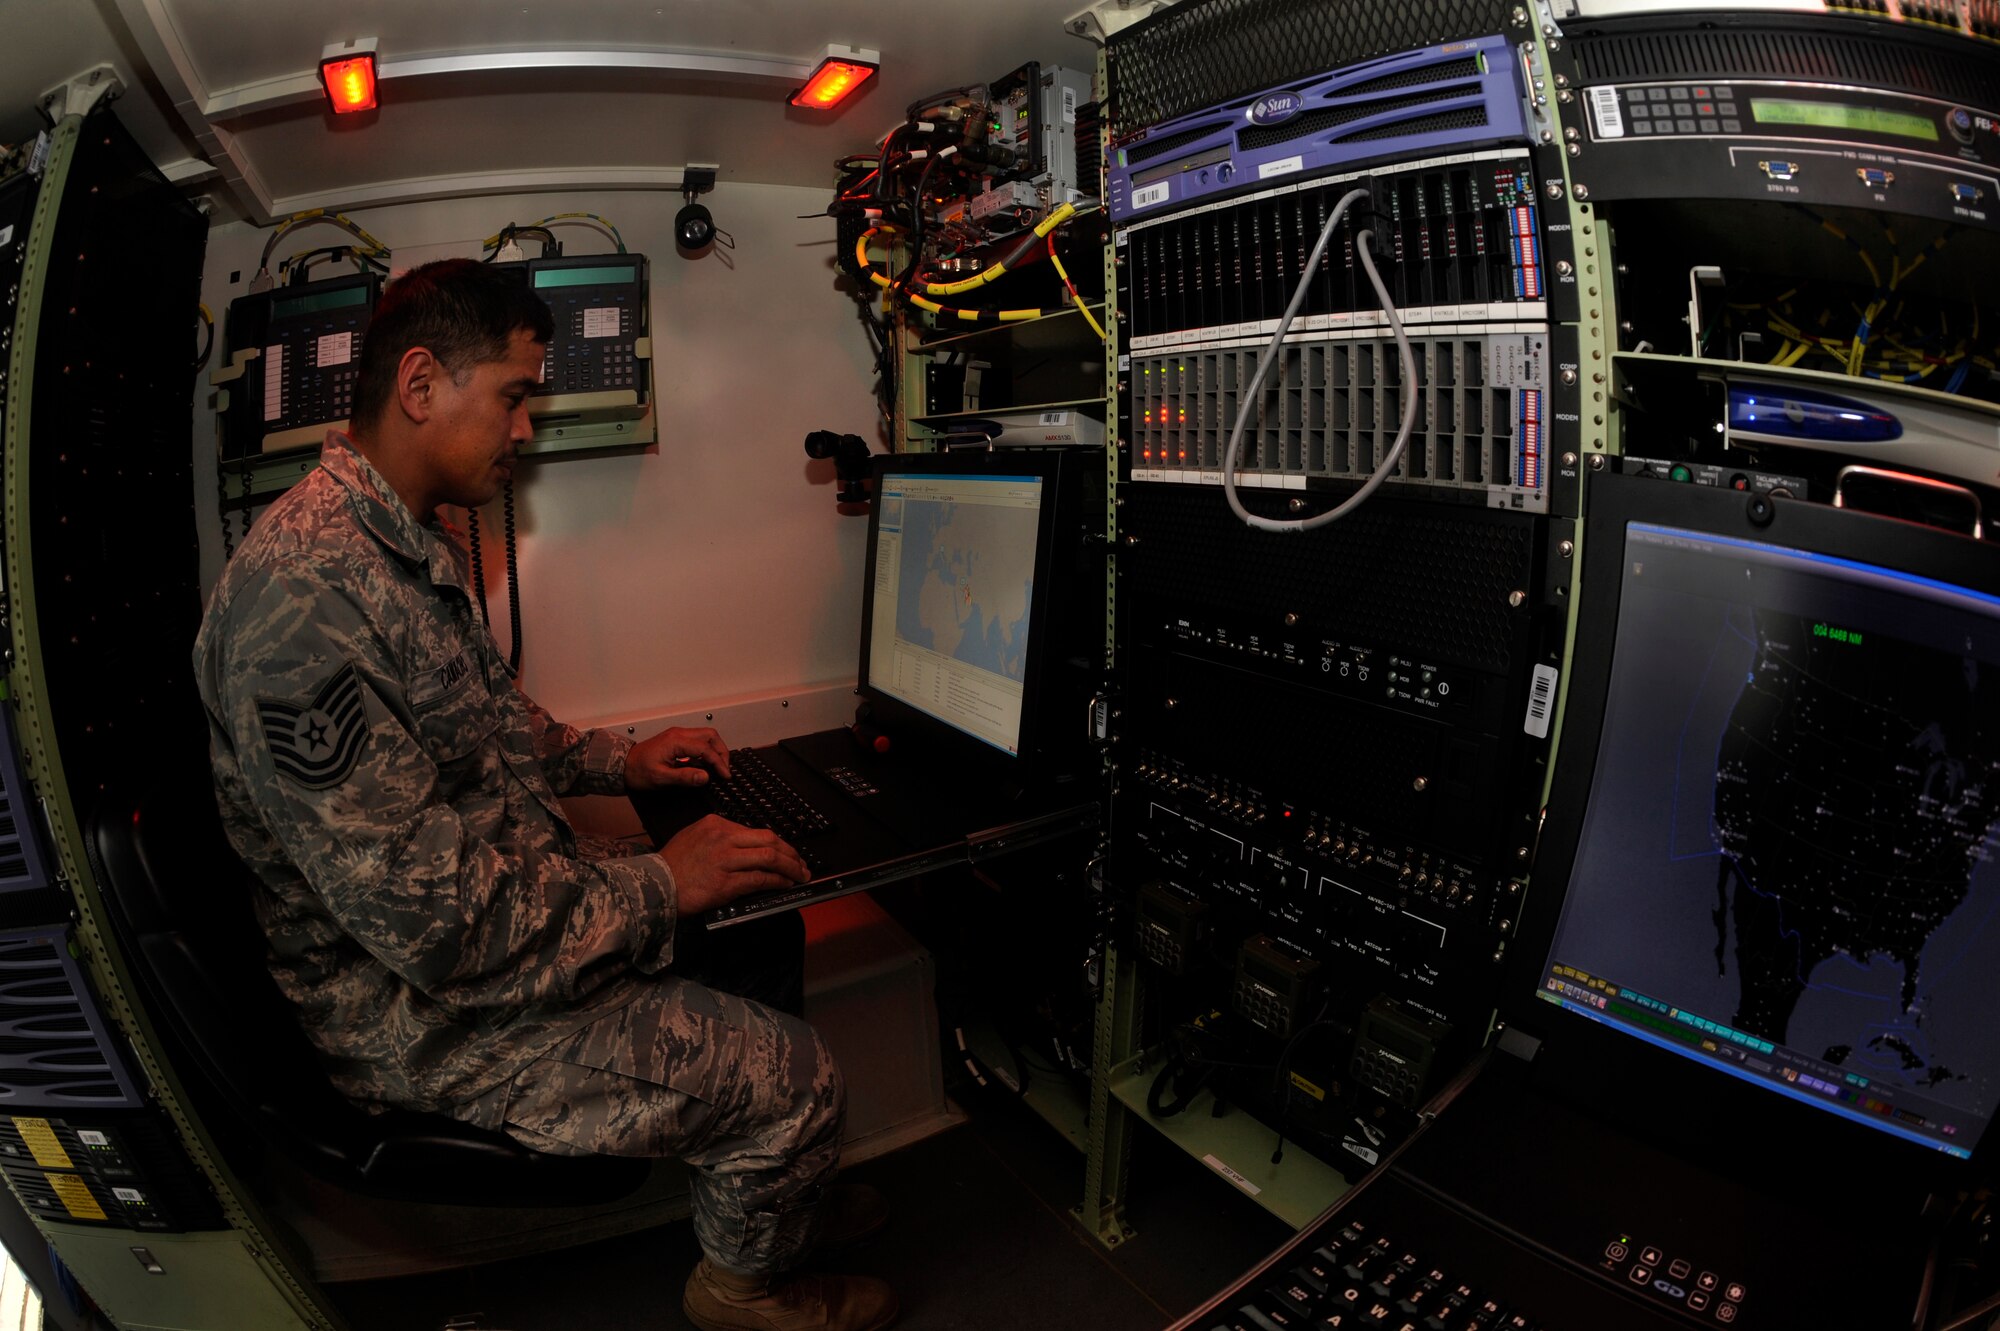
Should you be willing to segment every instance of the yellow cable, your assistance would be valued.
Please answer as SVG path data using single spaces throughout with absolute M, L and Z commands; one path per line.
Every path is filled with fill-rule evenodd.
M 1063 281 L 1070 291 L 1076 307 L 1102 342 L 1109 342 L 1107 332 L 1092 315 L 1087 305 L 1076 291 L 1074 285 L 1055 250 L 1051 244 L 1049 255 Z
M 935 296 L 957 295 L 975 289 L 996 279 L 1008 271 L 1004 263 L 996 263 L 978 274 L 955 282 L 939 284 L 927 283 L 922 288 L 925 294 Z M 1074 204 L 1064 203 L 1032 230 L 1033 238 L 1040 239 L 1076 214 Z
M 344 214 L 330 213 L 321 207 L 296 213 L 279 223 L 267 241 L 260 258 L 259 272 L 268 272 L 269 259 L 280 239 L 303 226 L 315 221 L 324 220 L 341 227 L 365 243 L 366 249 L 359 251 L 372 258 L 387 260 L 393 251 Z
M 994 311 L 985 311 L 948 307 L 929 300 L 913 292 L 908 292 L 906 297 L 913 306 L 941 316 L 955 317 L 966 322 L 977 322 L 983 318 L 991 318 L 1000 322 L 1019 322 L 1042 317 L 1043 311 L 1038 308 Z
M 568 219 L 582 219 L 597 222 L 608 230 L 618 247 L 618 253 L 626 253 L 626 248 L 618 228 L 606 218 L 590 212 L 577 211 L 551 215 L 532 225 L 543 226 L 550 222 Z
M 949 307 L 925 299 L 914 291 L 904 290 L 901 295 L 916 307 L 936 314 L 955 317 L 968 322 L 975 322 L 983 318 L 991 318 L 1001 322 L 1017 322 L 1043 317 L 1044 311 L 1038 308 L 992 311 L 973 310 Z M 894 285 L 888 278 L 877 272 L 867 255 L 867 240 L 878 228 L 870 228 L 857 239 L 856 257 L 872 282 L 885 290 L 885 296 L 896 294 Z
M 872 261 L 867 256 L 867 241 L 879 228 L 870 228 L 857 239 L 856 258 L 862 269 L 877 286 L 889 290 L 893 285 L 889 278 L 876 271 Z

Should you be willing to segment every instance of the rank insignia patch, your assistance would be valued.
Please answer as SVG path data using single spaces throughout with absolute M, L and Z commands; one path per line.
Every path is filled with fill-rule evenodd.
M 361 682 L 352 663 L 344 665 L 305 707 L 282 700 L 258 699 L 260 723 L 276 769 L 306 789 L 319 790 L 339 784 L 353 771 L 368 731 Z

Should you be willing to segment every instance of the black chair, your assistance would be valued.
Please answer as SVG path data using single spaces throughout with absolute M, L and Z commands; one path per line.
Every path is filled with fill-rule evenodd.
M 561 1206 L 606 1202 L 632 1193 L 648 1177 L 651 1161 L 611 1156 L 557 1156 L 530 1150 L 506 1136 L 439 1115 L 404 1111 L 370 1114 L 338 1094 L 265 965 L 266 944 L 252 911 L 250 874 L 225 839 L 205 764 L 169 777 L 156 773 L 136 791 L 109 790 L 87 822 L 87 843 L 105 901 L 150 1003 L 156 1025 L 171 1031 L 194 1068 L 179 1067 L 184 1083 L 201 1076 L 265 1143 L 329 1182 L 369 1196 L 456 1205 Z

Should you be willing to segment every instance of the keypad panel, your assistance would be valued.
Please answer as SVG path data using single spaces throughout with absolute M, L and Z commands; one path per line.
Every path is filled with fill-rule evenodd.
M 1674 1253 L 1625 1234 L 1618 1234 L 1607 1242 L 1597 1264 L 1604 1272 L 1642 1290 L 1664 1303 L 1721 1326 L 1734 1326 L 1742 1314 L 1748 1291 L 1744 1282 L 1716 1272 L 1714 1263 L 1696 1254 Z

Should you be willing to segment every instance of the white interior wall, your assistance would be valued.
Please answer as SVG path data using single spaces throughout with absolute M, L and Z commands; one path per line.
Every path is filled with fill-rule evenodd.
M 737 245 L 689 261 L 671 243 L 679 194 L 645 191 L 468 198 L 354 212 L 349 216 L 394 250 L 394 267 L 459 253 L 478 258 L 480 238 L 560 212 L 593 211 L 616 223 L 629 249 L 649 256 L 659 443 L 638 455 L 541 461 L 516 470 L 524 688 L 557 716 L 580 723 L 634 723 L 642 733 L 670 718 L 728 717 L 730 743 L 754 743 L 848 719 L 856 659 L 865 520 L 836 513 L 832 464 L 804 456 L 803 436 L 821 428 L 861 434 L 879 448 L 871 353 L 852 298 L 836 286 L 832 221 L 799 216 L 823 210 L 828 191 L 725 183 L 701 198 Z M 219 321 L 253 275 L 269 230 L 231 222 L 211 233 L 203 299 Z M 195 408 L 197 510 L 202 514 L 204 587 L 218 577 L 213 396 L 204 379 Z M 482 514 L 488 603 L 503 647 L 509 636 L 497 502 Z M 587 225 L 556 226 L 567 255 L 610 250 L 610 239 Z M 273 258 L 342 241 L 337 228 L 314 225 L 283 239 Z

